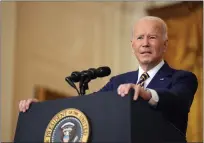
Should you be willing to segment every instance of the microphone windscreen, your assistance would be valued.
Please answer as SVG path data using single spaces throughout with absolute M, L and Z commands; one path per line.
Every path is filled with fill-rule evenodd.
M 72 73 L 70 77 L 68 78 L 73 81 L 71 82 L 79 82 L 81 78 L 81 73 L 77 71 L 73 72 Z
M 97 77 L 104 77 L 110 75 L 111 71 L 112 70 L 108 67 L 99 67 L 98 69 L 97 67 L 97 71 L 96 74 L 97 72 Z

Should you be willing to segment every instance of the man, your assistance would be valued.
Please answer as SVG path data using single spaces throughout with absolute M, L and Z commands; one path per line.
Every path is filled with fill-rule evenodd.
M 139 69 L 136 71 L 125 73 L 111 78 L 109 82 L 98 92 L 104 91 L 117 90 L 119 95 L 123 97 L 126 95 L 131 88 L 135 89 L 135 94 L 133 98 L 135 100 L 137 100 L 139 96 L 143 99 L 147 101 L 151 106 L 157 110 L 161 110 L 166 118 L 178 129 L 184 134 L 186 133 L 188 114 L 198 85 L 196 76 L 193 73 L 181 70 L 177 70 L 173 69 L 163 60 L 163 56 L 167 49 L 168 43 L 167 29 L 166 25 L 164 21 L 157 17 L 146 16 L 138 20 L 134 27 L 133 26 L 132 46 L 134 53 L 139 63 Z M 20 111 L 25 112 L 28 108 L 31 102 L 37 102 L 33 99 L 29 99 L 20 102 L 19 107 Z
M 139 63 L 139 70 L 119 75 L 111 78 L 109 82 L 99 91 L 117 90 L 119 95 L 125 96 L 131 88 L 135 89 L 135 93 L 133 99 L 137 101 L 138 95 L 139 96 L 148 102 L 152 106 L 157 110 L 162 111 L 164 116 L 178 129 L 184 134 L 186 134 L 187 123 L 188 119 L 188 114 L 198 85 L 196 76 L 193 73 L 181 70 L 177 70 L 173 69 L 163 60 L 163 56 L 166 51 L 168 42 L 167 29 L 165 22 L 159 18 L 147 16 L 140 19 L 135 25 L 133 29 L 132 46 L 135 55 Z

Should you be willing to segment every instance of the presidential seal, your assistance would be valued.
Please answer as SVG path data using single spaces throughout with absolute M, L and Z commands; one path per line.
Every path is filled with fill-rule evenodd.
M 65 143 L 72 142 L 87 142 L 88 140 L 90 130 L 88 121 L 86 117 L 82 112 L 77 109 L 72 108 L 68 108 L 68 109 L 63 110 L 55 115 L 50 122 L 47 127 L 45 133 L 44 138 L 44 142 L 61 142 Z

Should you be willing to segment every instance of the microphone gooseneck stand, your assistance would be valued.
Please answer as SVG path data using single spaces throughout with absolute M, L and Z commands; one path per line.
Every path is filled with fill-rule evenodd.
M 89 89 L 88 84 L 91 80 L 96 79 L 98 77 L 103 77 L 108 76 L 111 72 L 110 68 L 105 66 L 106 67 L 100 67 L 96 69 L 94 68 L 90 68 L 90 69 L 79 72 L 78 71 L 72 72 L 71 76 L 66 77 L 65 79 L 69 85 L 75 89 L 77 91 L 78 95 L 82 95 L 81 96 L 86 94 L 86 90 L 88 90 Z M 79 91 L 77 88 L 75 84 L 73 83 L 75 82 L 79 82 Z
M 79 91 L 73 81 L 68 77 L 65 78 L 65 79 L 71 87 L 72 87 L 77 91 L 78 95 L 81 95 Z
M 82 76 L 82 77 L 79 83 L 80 93 L 80 95 L 85 95 L 86 94 L 86 90 L 88 90 L 89 89 L 88 84 L 91 80 L 91 78 L 89 77 Z

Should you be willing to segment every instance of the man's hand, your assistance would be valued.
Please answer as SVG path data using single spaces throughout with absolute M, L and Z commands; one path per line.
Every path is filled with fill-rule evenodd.
M 21 100 L 19 103 L 19 110 L 20 112 L 24 112 L 29 109 L 30 104 L 34 102 L 38 102 L 38 100 L 36 99 L 29 99 L 25 100 Z
M 117 90 L 118 94 L 122 96 L 123 97 L 128 94 L 129 91 L 132 87 L 135 91 L 135 93 L 133 99 L 133 100 L 137 100 L 138 98 L 138 96 L 140 96 L 145 100 L 150 100 L 151 98 L 152 97 L 150 92 L 146 90 L 142 87 L 139 85 L 133 84 L 129 83 L 131 84 L 121 84 L 118 88 Z

